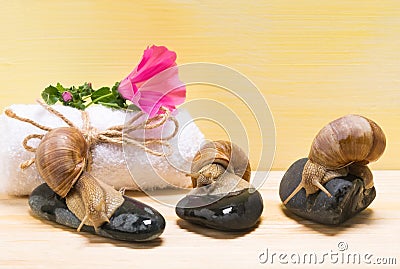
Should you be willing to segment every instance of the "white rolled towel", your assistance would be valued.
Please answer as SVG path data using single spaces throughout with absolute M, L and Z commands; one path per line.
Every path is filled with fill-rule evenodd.
M 193 121 L 189 113 L 181 109 L 175 116 L 179 124 L 179 130 L 177 135 L 169 141 L 171 148 L 171 155 L 165 157 L 155 156 L 145 152 L 142 148 L 132 145 L 120 145 L 105 143 L 96 143 L 92 151 L 93 160 L 91 174 L 117 189 L 124 188 L 148 190 L 166 188 L 171 186 L 186 187 L 190 186 L 190 178 L 185 176 L 184 171 L 190 171 L 190 162 L 204 140 L 204 136 Z M 34 153 L 26 151 L 22 145 L 23 139 L 30 134 L 42 134 L 46 132 L 27 123 L 8 117 L 3 112 L 0 116 L 0 193 L 12 195 L 27 195 L 36 187 L 43 182 L 38 173 L 34 164 L 24 170 L 19 167 L 21 163 L 34 157 Z M 50 113 L 38 104 L 27 105 L 17 104 L 7 107 L 19 116 L 31 119 L 43 125 L 53 128 L 67 126 L 61 119 Z M 104 130 L 112 126 L 124 124 L 126 112 L 95 105 L 86 109 L 92 126 L 99 130 Z M 61 113 L 78 127 L 82 127 L 81 111 L 74 108 L 59 105 L 55 105 L 54 108 Z M 163 126 L 145 133 L 158 137 L 162 133 L 171 133 L 174 127 L 169 121 Z M 34 139 L 29 141 L 29 145 L 37 146 L 40 141 Z

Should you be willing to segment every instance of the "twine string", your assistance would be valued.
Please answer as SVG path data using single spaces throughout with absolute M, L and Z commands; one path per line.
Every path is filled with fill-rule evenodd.
M 179 123 L 174 117 L 170 115 L 170 111 L 163 107 L 161 109 L 164 113 L 155 116 L 146 120 L 139 121 L 141 117 L 144 116 L 144 112 L 138 112 L 124 125 L 117 125 L 101 131 L 91 125 L 89 116 L 86 111 L 82 111 L 82 117 L 83 125 L 81 129 L 77 128 L 73 123 L 62 114 L 40 100 L 36 101 L 48 111 L 62 120 L 69 126 L 80 130 L 86 141 L 90 149 L 97 143 L 108 143 L 121 145 L 124 143 L 130 144 L 138 147 L 146 152 L 155 156 L 164 157 L 171 154 L 171 146 L 169 142 L 177 133 L 179 128 Z M 129 134 L 130 132 L 140 130 L 146 131 L 147 130 L 155 129 L 165 124 L 167 121 L 171 121 L 174 125 L 172 133 L 165 137 L 155 138 L 137 137 Z M 5 114 L 9 117 L 24 122 L 28 123 L 40 129 L 48 132 L 54 129 L 43 125 L 33 120 L 19 116 L 10 109 L 6 109 Z M 43 139 L 44 135 L 42 134 L 31 134 L 26 136 L 22 144 L 25 149 L 30 152 L 36 152 L 36 148 L 28 145 L 28 142 L 32 139 Z M 20 164 L 20 168 L 25 169 L 34 163 L 35 159 L 33 158 Z M 158 146 L 163 149 L 167 148 L 167 151 L 153 149 L 154 146 Z
M 40 134 L 29 134 L 31 135 L 26 136 L 24 140 L 23 141 L 23 147 L 28 151 L 32 152 L 36 152 L 36 148 L 29 146 L 28 143 L 30 139 L 37 139 L 41 140 L 42 139 L 44 135 Z
M 56 116 L 65 122 L 68 126 L 73 127 L 77 129 L 78 129 L 75 125 L 62 114 L 58 111 L 49 106 L 39 99 L 35 100 L 43 107 L 48 111 Z

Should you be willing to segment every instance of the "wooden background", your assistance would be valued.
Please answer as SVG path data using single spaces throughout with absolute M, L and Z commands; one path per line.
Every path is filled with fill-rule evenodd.
M 138 62 L 145 47 L 152 44 L 164 45 L 178 53 L 178 64 L 197 62 L 210 62 L 228 66 L 242 73 L 255 83 L 266 99 L 273 114 L 276 127 L 276 153 L 272 169 L 285 170 L 294 160 L 307 155 L 312 139 L 321 127 L 331 120 L 348 113 L 359 113 L 371 118 L 380 124 L 387 135 L 388 145 L 384 156 L 371 167 L 378 169 L 400 169 L 400 78 L 400 4 L 399 0 L 331 1 L 299 0 L 237 1 L 164 1 L 160 0 L 136 1 L 71 0 L 67 1 L 42 0 L 38 1 L 2 0 L 0 11 L 0 109 L 14 103 L 32 103 L 46 86 L 60 82 L 66 85 L 80 84 L 88 80 L 96 87 L 110 85 L 126 76 Z M 81 233 L 31 216 L 26 199 L 0 195 L 0 268 L 127 268 L 132 267 L 215 268 L 271 267 L 269 263 L 263 265 L 258 262 L 259 254 L 268 248 L 273 253 L 327 253 L 338 252 L 338 242 L 346 242 L 349 247 L 348 253 L 372 254 L 376 257 L 395 257 L 399 264 L 399 171 L 375 171 L 377 197 L 368 209 L 339 227 L 328 227 L 295 217 L 283 208 L 278 196 L 278 186 L 284 171 L 271 172 L 261 190 L 264 200 L 265 209 L 258 228 L 245 234 L 224 233 L 192 225 L 178 219 L 173 208 L 158 203 L 142 194 L 128 193 L 159 210 L 166 217 L 167 227 L 161 238 L 148 244 L 128 244 Z M 259 139 L 256 126 L 247 108 L 239 103 L 237 98 L 216 87 L 198 85 L 188 87 L 188 101 L 204 98 L 220 102 L 237 113 L 244 124 L 250 141 L 250 156 L 254 169 L 265 170 L 269 164 L 257 163 L 265 141 Z M 210 121 L 198 121 L 199 125 L 209 139 L 223 138 L 227 136 L 223 129 Z M 348 268 L 347 264 L 327 264 L 323 267 Z M 290 267 L 275 262 L 273 267 Z
M 1 35 L 0 50 L 0 109 L 14 103 L 32 103 L 40 94 L 41 90 L 51 83 L 61 82 L 67 86 L 90 81 L 96 87 L 110 85 L 126 76 L 138 62 L 145 47 L 152 44 L 164 45 L 178 53 L 178 64 L 197 62 L 210 62 L 225 65 L 237 70 L 254 82 L 267 101 L 273 114 L 276 127 L 276 154 L 272 169 L 285 170 L 294 160 L 307 155 L 312 139 L 322 126 L 334 119 L 347 113 L 358 113 L 371 118 L 380 124 L 387 135 L 388 145 L 384 156 L 371 168 L 380 169 L 400 169 L 400 75 L 400 2 L 396 0 L 354 1 L 277 0 L 261 1 L 117 1 L 47 1 L 1 1 L 0 18 Z M 245 107 L 238 105 L 238 99 L 215 87 L 205 86 L 189 86 L 188 91 L 188 101 L 203 98 L 219 101 L 239 114 L 245 125 L 250 143 L 250 156 L 254 169 L 268 170 L 268 163 L 258 163 L 261 150 L 272 150 L 274 145 L 264 145 L 256 131 L 256 125 Z M 207 121 L 200 121 L 199 125 L 209 139 L 217 139 L 226 137 L 223 129 Z

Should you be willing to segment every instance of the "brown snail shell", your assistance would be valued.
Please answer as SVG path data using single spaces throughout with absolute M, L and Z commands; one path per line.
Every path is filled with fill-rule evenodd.
M 372 173 L 366 165 L 370 162 L 375 161 L 382 155 L 386 146 L 386 139 L 382 130 L 376 123 L 369 119 L 362 116 L 350 114 L 337 119 L 328 124 L 321 129 L 313 141 L 307 162 L 304 168 L 301 182 L 298 187 L 294 190 L 284 202 L 285 205 L 300 189 L 305 188 L 307 196 L 316 192 L 320 189 L 330 196 L 332 195 L 322 186 L 327 182 L 332 179 L 339 176 L 344 176 L 350 173 L 363 179 L 367 189 L 373 187 L 373 180 Z
M 377 160 L 383 153 L 385 148 L 386 142 L 385 136 L 381 128 L 373 121 L 364 117 L 356 115 L 348 115 L 333 121 L 324 127 L 317 135 L 313 141 L 309 155 L 309 159 L 313 162 L 318 163 L 331 170 L 339 169 L 353 163 L 358 163 L 364 165 Z
M 36 151 L 35 158 L 35 163 L 39 174 L 54 192 L 64 198 L 68 193 L 86 167 L 88 148 L 86 141 L 82 134 L 78 129 L 70 127 L 61 127 L 49 131 L 43 138 Z
M 61 127 L 50 130 L 44 137 L 36 150 L 35 161 L 39 174 L 54 192 L 66 199 L 67 206 L 82 222 L 78 228 L 78 232 L 84 224 L 94 226 L 95 230 L 104 223 L 108 221 L 115 211 L 124 201 L 122 194 L 106 184 L 99 181 L 86 172 L 89 155 L 89 147 L 81 131 L 73 127 Z
M 250 181 L 251 169 L 248 157 L 242 149 L 234 143 L 227 141 L 218 140 L 204 144 L 194 157 L 191 168 L 191 173 L 192 185 L 194 188 L 210 184 L 226 171 L 236 175 L 248 182 Z

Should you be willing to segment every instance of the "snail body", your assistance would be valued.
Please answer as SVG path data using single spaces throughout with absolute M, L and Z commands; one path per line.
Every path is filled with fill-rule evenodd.
M 114 214 L 115 210 L 123 204 L 124 200 L 123 195 L 110 186 L 98 180 L 87 172 L 83 172 L 71 191 L 70 191 L 66 197 L 66 202 L 67 206 L 81 221 L 78 232 L 84 224 L 87 225 L 92 226 L 96 229 L 106 222 L 109 222 L 110 217 Z
M 204 186 L 212 183 L 221 175 L 225 172 L 225 171 L 236 175 L 248 182 L 249 182 L 251 174 L 251 167 L 247 156 L 241 148 L 235 144 L 227 141 L 217 140 L 219 141 L 209 142 L 203 145 L 193 158 L 190 175 L 192 180 L 192 185 L 194 188 Z
M 193 190 L 178 202 L 175 210 L 177 215 L 184 220 L 219 230 L 232 231 L 245 230 L 254 227 L 258 221 L 263 211 L 263 201 L 260 193 L 251 186 L 250 182 L 251 170 L 248 158 L 244 151 L 239 147 L 231 142 L 218 140 L 220 141 L 209 142 L 202 146 L 193 159 L 190 176 L 192 181 Z
M 309 155 L 302 174 L 302 179 L 300 183 L 292 193 L 285 199 L 284 205 L 299 191 L 304 188 L 307 196 L 321 190 L 330 197 L 331 195 L 323 185 L 327 182 L 336 177 L 345 176 L 350 173 L 364 180 L 365 187 L 369 189 L 373 187 L 373 176 L 367 165 L 369 163 L 377 160 L 383 154 L 386 144 L 386 139 L 382 130 L 376 123 L 369 119 L 358 115 L 346 115 L 331 122 L 321 129 L 313 141 Z
M 104 223 L 108 222 L 113 213 L 124 201 L 122 194 L 115 190 L 111 187 L 97 180 L 87 172 L 88 161 L 90 152 L 88 144 L 85 139 L 80 130 L 73 127 L 61 127 L 50 130 L 43 138 L 36 150 L 35 155 L 35 163 L 39 174 L 52 190 L 60 196 L 65 199 L 68 207 L 82 222 L 78 228 L 78 232 L 84 224 L 91 225 L 96 229 Z

